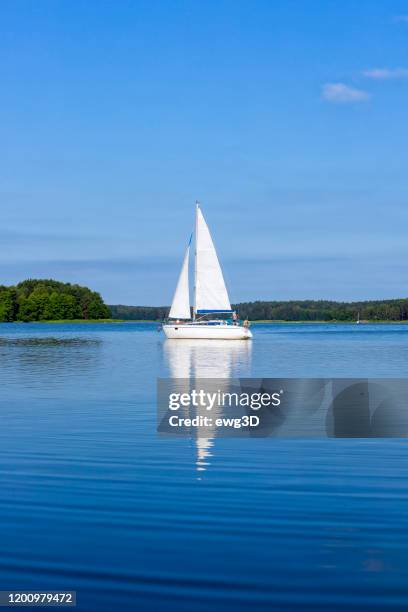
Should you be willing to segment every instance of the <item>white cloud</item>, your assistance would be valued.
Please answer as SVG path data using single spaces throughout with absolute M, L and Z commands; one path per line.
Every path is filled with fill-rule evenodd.
M 369 93 L 349 86 L 342 83 L 328 83 L 322 86 L 322 97 L 326 100 L 332 102 L 344 103 L 365 101 L 370 97 Z
M 404 68 L 389 69 L 387 68 L 375 68 L 377 69 L 372 69 L 364 71 L 363 74 L 365 77 L 377 80 L 384 80 L 404 78 L 408 78 L 408 69 Z

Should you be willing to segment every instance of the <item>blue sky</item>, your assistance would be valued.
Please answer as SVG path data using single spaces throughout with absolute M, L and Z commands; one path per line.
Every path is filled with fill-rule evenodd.
M 101 292 L 108 303 L 169 304 L 185 246 L 192 228 L 195 198 L 200 199 L 221 257 L 232 300 L 312 298 L 361 299 L 408 296 L 408 120 L 408 3 L 399 1 L 329 0 L 180 1 L 4 0 L 0 3 L 0 284 L 11 284 L 28 277 L 50 277 L 88 285 Z

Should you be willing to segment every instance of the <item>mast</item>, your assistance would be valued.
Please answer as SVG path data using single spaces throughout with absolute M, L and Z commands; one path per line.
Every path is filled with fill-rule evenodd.
M 194 261 L 194 291 L 193 314 L 193 321 L 196 317 L 196 297 L 197 277 L 197 239 L 198 231 L 197 233 L 198 227 L 198 215 L 199 203 L 197 199 L 196 201 L 195 224 L 195 238 Z

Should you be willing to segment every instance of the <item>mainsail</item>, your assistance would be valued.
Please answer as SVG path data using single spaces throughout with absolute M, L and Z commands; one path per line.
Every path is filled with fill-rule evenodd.
M 196 313 L 200 314 L 208 312 L 231 312 L 231 307 L 221 268 L 218 259 L 216 251 L 207 225 L 200 208 L 197 203 L 196 218 L 196 245 L 195 268 L 195 301 L 194 308 Z
M 180 274 L 169 314 L 169 318 L 178 319 L 191 319 L 189 292 L 189 258 L 191 239 L 190 240 L 186 250 Z

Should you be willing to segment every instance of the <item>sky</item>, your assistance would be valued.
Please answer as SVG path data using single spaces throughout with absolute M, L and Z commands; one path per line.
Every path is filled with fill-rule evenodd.
M 199 199 L 215 240 L 232 301 L 299 299 L 357 300 L 408 296 L 408 3 L 395 0 L 273 0 L 189 0 L 85 0 L 2 0 L 0 7 L 0 284 L 13 284 L 30 277 L 76 282 L 98 290 L 109 304 L 166 305 L 171 301 L 183 254 L 194 223 L 194 201 Z

